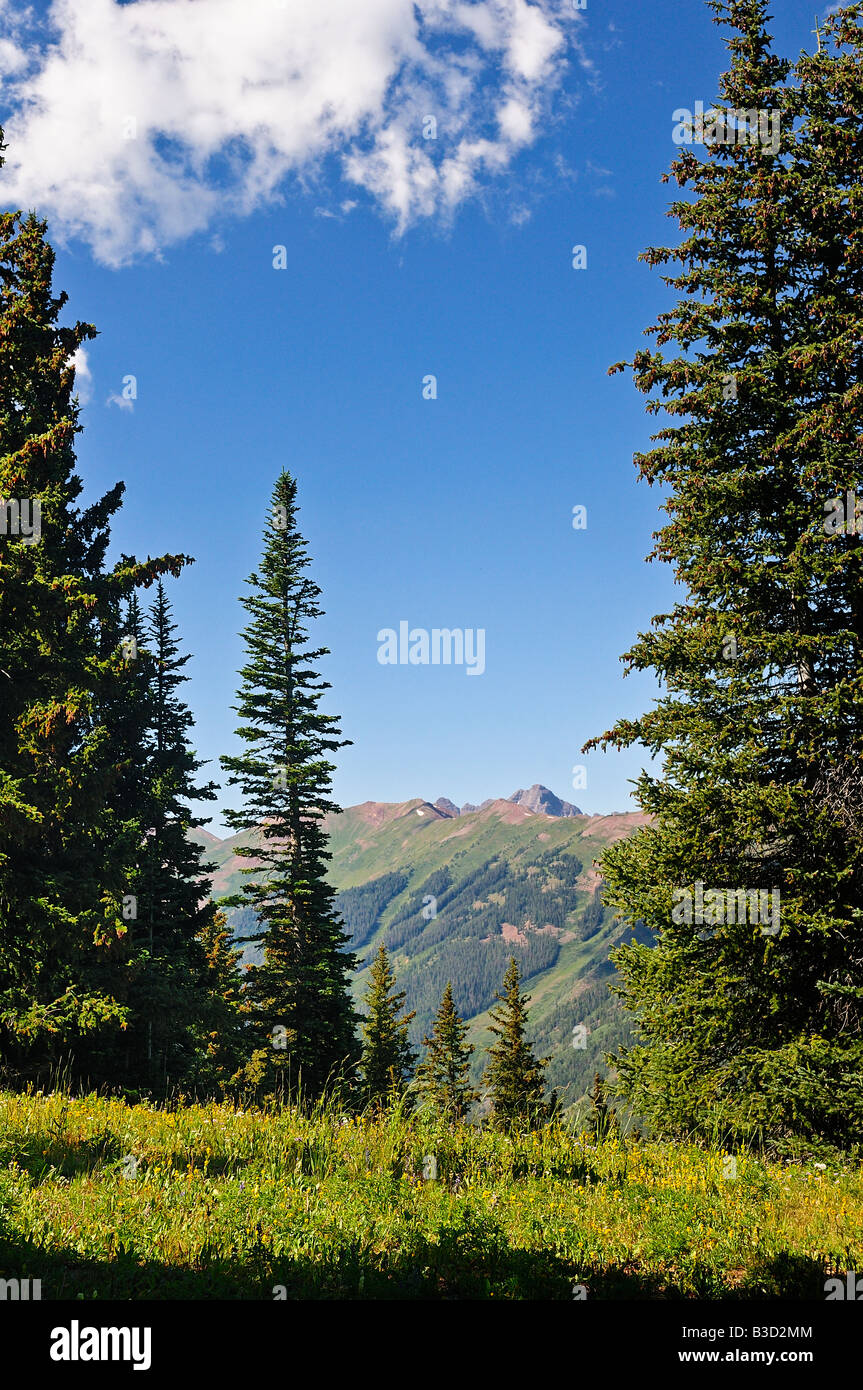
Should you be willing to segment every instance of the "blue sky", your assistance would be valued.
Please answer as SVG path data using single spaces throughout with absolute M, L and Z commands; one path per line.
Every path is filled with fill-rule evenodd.
M 214 156 L 199 186 L 191 186 L 180 99 L 173 133 L 153 133 L 150 155 L 186 165 L 181 199 L 143 167 L 141 188 L 100 189 L 99 158 L 115 178 L 117 150 L 99 153 L 97 117 L 80 117 L 28 107 L 45 58 L 38 33 L 16 27 L 17 5 L 0 0 L 11 38 L 0 45 L 9 164 L 5 199 L 45 211 L 58 249 L 56 281 L 70 293 L 70 314 L 95 323 L 101 336 L 89 346 L 79 463 L 89 497 L 124 479 L 127 500 L 114 531 L 115 547 L 143 555 L 181 550 L 197 561 L 169 590 L 191 661 L 188 691 L 202 757 L 233 751 L 235 673 L 241 658 L 239 593 L 257 558 L 270 488 L 283 466 L 298 476 L 303 527 L 327 610 L 320 637 L 332 650 L 325 674 L 350 747 L 341 752 L 334 791 L 343 804 L 424 796 L 476 801 L 540 781 L 592 812 L 627 809 L 639 753 L 579 755 L 583 741 L 650 703 L 655 687 L 648 675 L 622 679 L 621 654 L 674 595 L 669 571 L 645 562 L 661 498 L 637 481 L 631 455 L 647 443 L 650 423 L 628 376 L 607 377 L 608 364 L 632 355 L 666 299 L 659 275 L 636 261 L 643 247 L 677 235 L 664 213 L 672 191 L 659 180 L 673 156 L 672 111 L 713 99 L 724 56 L 721 35 L 702 4 L 594 0 L 578 15 L 557 0 L 540 11 L 557 46 L 547 60 L 541 34 L 513 86 L 512 65 L 467 63 L 465 37 L 434 31 L 425 76 L 393 65 L 393 83 L 381 85 L 377 126 L 320 132 L 328 116 L 290 108 L 277 138 L 295 142 L 256 171 L 254 187 L 236 173 L 246 155 L 218 125 L 200 138 Z M 457 138 L 463 152 L 502 97 L 516 113 L 498 142 L 499 172 L 472 166 L 465 196 L 423 195 L 423 169 L 405 193 L 393 140 L 425 105 L 441 114 L 434 160 Z M 379 665 L 377 632 L 405 620 L 413 627 L 484 628 L 487 670 L 473 679 L 461 667 Z M 773 26 L 779 50 L 792 56 L 814 44 L 812 4 L 783 0 Z M 92 24 L 93 67 L 111 66 L 110 42 L 122 48 L 125 32 L 104 22 L 111 0 L 81 0 Z M 469 98 L 412 97 L 411 82 L 446 92 L 449 61 L 476 83 Z M 381 28 L 372 37 L 391 56 L 401 0 L 379 0 Z M 226 55 L 243 8 L 237 0 L 218 0 Z M 63 77 L 78 91 L 77 46 L 67 32 Z M 371 41 L 350 75 L 360 89 L 377 62 Z M 51 166 L 64 139 L 78 139 L 88 155 Z M 138 383 L 132 410 L 116 404 L 128 374 Z M 587 765 L 587 788 L 572 791 L 572 767 Z M 587 246 L 587 270 L 571 268 L 574 244 Z M 61 5 L 53 13 L 61 28 L 83 21 Z M 572 508 L 588 507 L 587 530 L 572 529 Z M 437 400 L 422 398 L 426 374 L 437 376 Z M 272 268 L 275 245 L 286 246 L 287 269 Z M 524 0 L 501 0 L 521 24 Z M 311 80 L 323 35 L 307 51 Z M 150 126 L 144 110 L 136 155 Z

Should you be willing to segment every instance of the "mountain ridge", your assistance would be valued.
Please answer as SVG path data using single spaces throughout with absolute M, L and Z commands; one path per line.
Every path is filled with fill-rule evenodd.
M 636 814 L 632 812 L 586 813 L 573 804 L 559 798 L 550 789 L 536 782 L 528 789 L 519 789 L 506 798 L 487 798 L 480 804 L 465 803 L 460 807 L 448 798 L 440 796 L 434 803 L 418 797 L 402 802 L 384 802 L 370 800 L 347 807 L 339 813 L 363 812 L 371 824 L 396 817 L 403 808 L 420 807 L 436 813 L 440 817 L 454 819 L 462 816 L 475 814 L 506 803 L 519 806 L 531 813 L 557 818 L 583 817 L 587 819 L 597 820 L 608 814 L 614 817 Z M 240 840 L 244 834 L 220 837 L 205 828 L 195 831 L 192 838 L 208 848 Z
M 331 856 L 328 875 L 338 894 L 336 902 L 360 965 L 352 986 L 361 1005 L 371 961 L 379 945 L 386 946 L 409 1010 L 417 1011 L 411 1035 L 415 1047 L 428 1032 L 447 979 L 452 982 L 456 1006 L 469 1025 L 476 1066 L 488 1037 L 489 1012 L 511 954 L 519 960 L 525 990 L 531 998 L 531 1034 L 539 1055 L 551 1056 L 548 1078 L 569 1105 L 584 1097 L 595 1070 L 606 1071 L 604 1056 L 630 1037 L 630 1021 L 607 986 L 614 973 L 608 952 L 634 933 L 604 908 L 595 860 L 611 842 L 637 832 L 649 819 L 641 813 L 556 815 L 532 809 L 510 798 L 493 799 L 473 812 L 454 813 L 419 797 L 399 803 L 364 802 L 326 818 Z M 246 831 L 219 842 L 196 832 L 214 866 L 213 898 L 236 892 L 253 860 L 234 854 L 237 847 L 254 845 L 256 832 Z M 239 942 L 257 927 L 251 908 L 231 909 L 229 922 Z M 245 960 L 257 960 L 256 948 L 246 944 Z M 643 928 L 634 930 L 639 939 L 650 940 Z

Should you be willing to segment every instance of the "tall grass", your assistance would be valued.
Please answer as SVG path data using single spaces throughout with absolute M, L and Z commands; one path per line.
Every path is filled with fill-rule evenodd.
M 554 1298 L 789 1296 L 823 1298 L 826 1276 L 863 1267 L 863 1171 L 859 1164 L 775 1163 L 745 1152 L 730 1156 L 718 1145 L 635 1143 L 610 1138 L 599 1145 L 562 1127 L 513 1136 L 394 1113 L 348 1117 L 326 1102 L 306 1113 L 287 1108 L 273 1112 L 213 1104 L 161 1108 L 92 1096 L 0 1093 L 0 1277 L 42 1278 L 42 1298 Z

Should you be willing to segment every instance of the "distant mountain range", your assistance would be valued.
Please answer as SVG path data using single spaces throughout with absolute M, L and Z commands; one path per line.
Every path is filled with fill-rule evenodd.
M 539 784 L 535 784 L 528 789 L 515 791 L 507 800 L 537 814 L 543 814 L 555 817 L 566 817 L 579 816 L 583 814 L 579 808 L 568 802 L 561 800 L 547 788 Z M 494 799 L 488 799 L 477 805 L 467 803 L 460 808 L 446 798 L 439 798 L 433 805 L 444 814 L 453 816 L 482 810 L 494 804 Z
M 327 819 L 331 853 L 330 879 L 339 892 L 338 905 L 362 966 L 355 981 L 358 999 L 365 992 L 368 966 L 380 942 L 387 946 L 409 1009 L 417 1010 L 412 1033 L 416 1043 L 429 1029 L 447 979 L 479 1050 L 487 1041 L 488 1012 L 511 954 L 518 958 L 529 995 L 534 1040 L 541 1055 L 550 1055 L 549 1082 L 561 1088 L 566 1104 L 584 1095 L 596 1069 L 603 1070 L 603 1055 L 630 1034 L 628 1020 L 606 986 L 614 970 L 608 959 L 610 947 L 633 936 L 603 906 L 595 860 L 609 843 L 634 833 L 647 819 L 639 813 L 589 817 L 539 784 L 511 796 L 460 807 L 443 797 L 433 804 L 420 798 L 402 803 L 365 802 Z M 213 897 L 238 890 L 250 861 L 235 854 L 237 847 L 254 845 L 256 832 L 247 832 L 222 840 L 202 830 L 196 833 L 214 867 Z M 255 930 L 254 914 L 243 908 L 229 914 L 238 941 Z M 247 946 L 246 959 L 256 959 L 256 947 Z

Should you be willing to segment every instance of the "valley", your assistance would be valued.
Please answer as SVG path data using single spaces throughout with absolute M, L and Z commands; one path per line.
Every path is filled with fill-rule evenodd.
M 605 1073 L 604 1054 L 630 1036 L 631 1025 L 607 985 L 614 972 L 608 951 L 633 935 L 602 904 L 600 879 L 593 862 L 610 842 L 635 833 L 646 819 L 638 812 L 589 817 L 542 786 L 460 809 L 444 797 L 433 803 L 419 798 L 400 803 L 365 802 L 327 819 L 332 859 L 328 875 L 339 893 L 338 906 L 361 964 L 353 985 L 358 1001 L 365 992 L 369 965 L 380 943 L 387 947 L 409 1010 L 417 1011 L 410 1033 L 415 1046 L 429 1029 L 446 983 L 451 979 L 457 1008 L 469 1025 L 478 1077 L 481 1051 L 488 1041 L 488 1013 L 511 955 L 516 955 L 531 1000 L 532 1037 L 539 1054 L 552 1058 L 546 1075 L 567 1109 L 584 1097 L 597 1070 Z M 239 891 L 247 862 L 235 850 L 253 842 L 249 832 L 222 840 L 197 832 L 214 867 L 213 897 Z M 255 931 L 250 909 L 230 909 L 229 919 L 238 940 Z M 256 960 L 257 947 L 249 944 L 244 959 Z

